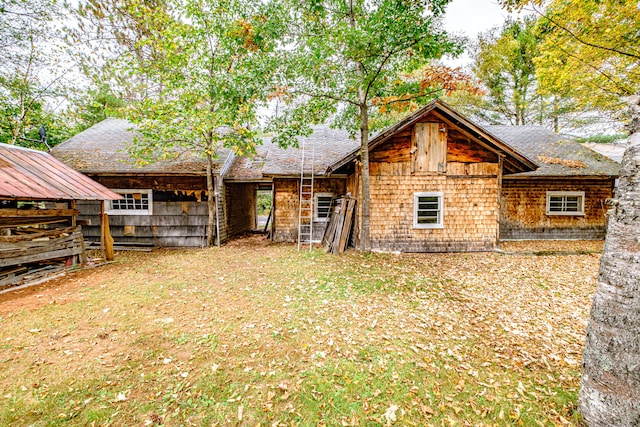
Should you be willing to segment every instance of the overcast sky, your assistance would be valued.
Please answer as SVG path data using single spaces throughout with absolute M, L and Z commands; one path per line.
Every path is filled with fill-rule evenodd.
M 454 34 L 462 34 L 473 40 L 478 33 L 500 25 L 504 22 L 509 15 L 507 11 L 502 9 L 498 4 L 497 0 L 454 0 L 446 7 L 445 22 L 445 29 Z M 444 60 L 448 65 L 457 66 L 463 66 L 468 64 L 470 60 L 466 54 L 455 60 Z

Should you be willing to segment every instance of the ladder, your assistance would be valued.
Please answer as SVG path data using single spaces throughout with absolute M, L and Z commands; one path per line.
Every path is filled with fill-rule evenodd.
M 313 225 L 314 203 L 314 177 L 315 155 L 315 144 L 311 141 L 311 154 L 306 146 L 307 143 L 303 140 L 302 145 L 300 183 L 299 193 L 298 238 L 298 250 L 304 247 L 308 247 L 311 252 L 313 241 Z M 311 156 L 310 163 L 308 158 L 310 153 Z

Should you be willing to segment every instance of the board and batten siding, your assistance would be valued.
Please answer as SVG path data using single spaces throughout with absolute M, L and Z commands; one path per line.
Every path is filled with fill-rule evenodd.
M 564 177 L 560 180 L 551 178 L 512 178 L 504 177 L 502 191 L 502 203 L 500 213 L 500 237 L 505 240 L 516 239 L 567 239 L 598 240 L 604 238 L 606 229 L 606 213 L 607 209 L 606 200 L 612 197 L 614 182 L 613 178 Z M 584 215 L 548 215 L 546 211 L 547 195 L 548 191 L 559 191 L 566 192 L 577 191 L 584 192 Z
M 279 242 L 297 242 L 298 232 L 299 200 L 299 192 L 300 180 L 293 178 L 274 178 L 273 182 L 275 195 L 274 206 L 274 227 L 273 240 Z M 331 193 L 338 197 L 345 194 L 346 190 L 346 180 L 343 178 L 314 178 L 314 193 Z M 318 222 L 314 221 L 312 240 L 319 241 L 322 237 L 326 224 L 324 221 Z

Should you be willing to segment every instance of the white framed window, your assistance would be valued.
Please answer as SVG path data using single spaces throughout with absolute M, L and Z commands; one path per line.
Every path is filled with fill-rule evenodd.
M 443 192 L 419 192 L 414 194 L 414 228 L 443 228 Z
M 323 222 L 328 221 L 331 214 L 331 207 L 334 197 L 334 193 L 315 193 L 314 198 L 314 221 Z
M 585 193 L 582 191 L 548 191 L 546 201 L 546 215 L 570 215 L 577 216 L 584 215 L 584 197 Z
M 114 192 L 123 196 L 123 198 L 119 200 L 112 200 L 107 202 L 106 213 L 110 215 L 151 215 L 153 202 L 152 197 L 152 190 L 148 189 L 144 190 L 134 189 L 136 190 L 120 189 L 113 189 Z

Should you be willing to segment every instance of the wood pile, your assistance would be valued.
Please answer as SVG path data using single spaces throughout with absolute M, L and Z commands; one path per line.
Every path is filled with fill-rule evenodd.
M 86 260 L 84 241 L 80 227 L 72 227 L 49 230 L 29 227 L 11 228 L 11 235 L 0 236 L 0 288 L 20 284 L 23 280 L 38 278 L 43 274 L 47 274 L 78 263 L 84 264 Z
M 336 254 L 344 252 L 349 242 L 352 229 L 356 203 L 356 199 L 349 196 L 345 196 L 336 200 L 332 208 L 330 219 L 327 224 L 322 240 L 326 252 L 330 252 Z

